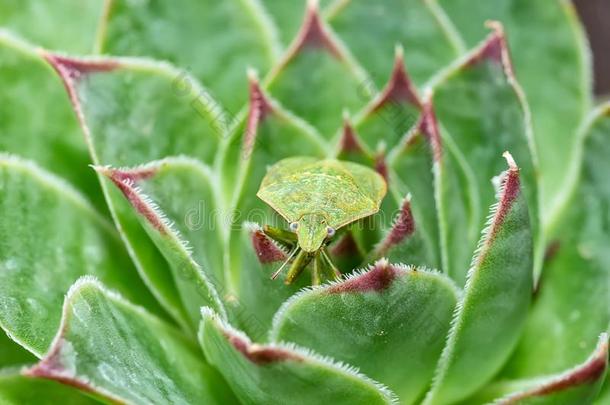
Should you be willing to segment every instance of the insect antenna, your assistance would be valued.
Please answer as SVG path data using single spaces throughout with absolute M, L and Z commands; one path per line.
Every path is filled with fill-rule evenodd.
M 289 262 L 295 255 L 300 249 L 299 247 L 295 247 L 288 257 L 280 267 L 272 274 L 271 279 L 274 280 L 276 279 Z

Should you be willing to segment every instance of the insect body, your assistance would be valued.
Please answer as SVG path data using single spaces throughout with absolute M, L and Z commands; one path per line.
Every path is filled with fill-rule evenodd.
M 308 157 L 292 157 L 281 161 L 270 167 L 261 185 L 257 195 L 290 223 L 290 232 L 267 227 L 267 235 L 294 248 L 287 262 L 294 258 L 286 280 L 288 284 L 314 259 L 314 283 L 318 282 L 321 271 L 331 269 L 336 276 L 336 270 L 327 253 L 326 246 L 338 229 L 357 220 L 371 215 L 377 212 L 387 189 L 384 179 L 373 170 L 359 164 L 331 159 L 324 160 Z M 285 263 L 274 276 L 282 270 Z

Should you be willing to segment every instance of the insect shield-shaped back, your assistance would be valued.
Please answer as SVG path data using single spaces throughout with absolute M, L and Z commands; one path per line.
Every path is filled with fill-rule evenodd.
M 334 268 L 325 250 L 324 242 L 333 236 L 338 229 L 350 223 L 378 212 L 381 202 L 388 189 L 383 178 L 375 171 L 359 164 L 331 159 L 324 160 L 308 157 L 292 157 L 281 161 L 270 167 L 261 185 L 257 195 L 290 223 L 289 229 L 297 234 L 297 245 L 290 258 L 296 257 L 295 263 L 302 268 L 291 268 L 287 280 L 291 281 L 295 272 L 300 273 L 306 265 L 319 255 L 325 256 L 329 266 Z

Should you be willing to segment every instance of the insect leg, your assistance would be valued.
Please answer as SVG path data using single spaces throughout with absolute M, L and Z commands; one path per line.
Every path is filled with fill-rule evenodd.
M 323 259 L 320 254 L 321 253 L 316 253 L 314 259 L 313 269 L 312 274 L 312 285 L 319 285 L 321 282 L 321 275 L 324 271 L 324 264 Z
M 327 271 L 329 274 L 331 279 L 337 279 L 341 277 L 341 274 L 330 258 L 327 251 L 326 247 L 325 247 L 320 250 L 320 254 L 322 258 L 325 263 L 324 268 L 328 270 Z
M 300 250 L 295 259 L 291 265 L 285 280 L 285 284 L 290 284 L 296 279 L 309 263 L 312 259 L 312 254 L 303 250 Z
M 297 241 L 297 236 L 295 233 L 278 228 L 269 226 L 268 224 L 263 227 L 263 232 L 268 236 L 273 239 L 287 246 L 292 247 L 296 245 Z
M 284 268 L 295 255 L 300 249 L 299 248 L 295 248 L 281 266 L 272 274 L 271 279 L 274 280 L 275 280 Z

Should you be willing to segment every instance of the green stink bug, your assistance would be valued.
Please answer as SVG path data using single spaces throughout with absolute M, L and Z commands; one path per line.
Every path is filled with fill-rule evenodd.
M 294 248 L 289 258 L 273 276 L 277 276 L 287 262 L 294 258 L 286 279 L 287 284 L 292 282 L 313 259 L 314 261 L 314 283 L 319 282 L 320 271 L 331 269 L 336 276 L 337 272 L 330 259 L 325 247 L 338 229 L 355 221 L 378 212 L 381 202 L 388 188 L 383 177 L 373 170 L 359 164 L 332 159 L 320 160 L 310 157 L 293 157 L 282 160 L 270 167 L 260 186 L 257 196 L 270 206 L 289 222 L 291 233 L 267 227 L 266 231 L 269 236 Z

